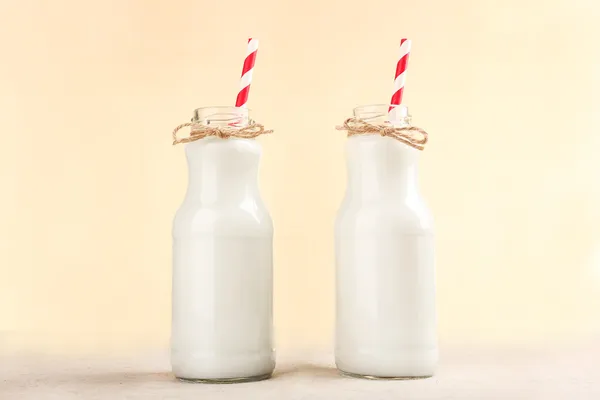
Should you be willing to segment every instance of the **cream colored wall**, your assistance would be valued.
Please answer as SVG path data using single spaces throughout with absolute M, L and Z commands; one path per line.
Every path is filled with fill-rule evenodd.
M 279 346 L 326 346 L 331 342 L 333 317 L 333 219 L 345 187 L 344 135 L 333 129 L 359 104 L 388 102 L 400 37 L 413 39 L 405 99 L 417 124 L 431 132 L 431 143 L 421 157 L 421 187 L 437 219 L 439 334 L 444 343 L 530 344 L 591 338 L 600 333 L 600 133 L 600 57 L 598 49 L 600 3 L 591 0 L 519 1 L 239 1 L 56 1 L 4 1 L 0 6 L 0 164 L 2 192 L 0 199 L 0 347 L 65 352 L 167 346 L 170 326 L 170 224 L 187 185 L 183 148 L 170 146 L 170 129 L 189 118 L 194 107 L 233 104 L 248 35 L 262 40 L 249 102 L 257 118 L 277 133 L 260 139 L 264 149 L 260 178 L 262 190 L 275 222 L 275 322 Z

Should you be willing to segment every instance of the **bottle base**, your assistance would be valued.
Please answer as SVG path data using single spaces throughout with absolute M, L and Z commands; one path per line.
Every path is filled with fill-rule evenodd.
M 177 380 L 188 383 L 218 384 L 227 384 L 240 383 L 255 382 L 264 380 L 268 379 L 272 377 L 272 373 L 271 373 L 261 375 L 248 377 L 228 378 L 192 378 L 176 377 Z
M 373 380 L 418 380 L 430 378 L 434 375 L 414 376 L 405 376 L 393 377 L 383 376 L 365 375 L 348 372 L 338 369 L 341 374 L 349 377 L 362 379 Z
M 172 348 L 171 359 L 172 374 L 179 380 L 188 382 L 209 383 L 232 383 L 257 381 L 267 379 L 271 376 L 275 368 L 274 350 L 270 349 L 255 351 L 230 353 L 209 354 L 205 351 L 196 351 L 191 347 Z

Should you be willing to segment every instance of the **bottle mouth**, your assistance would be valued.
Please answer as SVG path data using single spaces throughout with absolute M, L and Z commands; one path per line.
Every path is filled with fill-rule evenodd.
M 404 123 L 406 124 L 410 122 L 410 116 L 408 112 L 408 107 L 404 105 L 374 104 L 370 105 L 362 105 L 354 108 L 353 113 L 355 117 L 370 123 L 376 124 L 389 122 L 395 125 Z
M 217 127 L 222 126 L 236 127 L 248 125 L 251 121 L 249 117 L 249 109 L 240 107 L 226 106 L 213 106 L 209 107 L 203 107 L 195 109 L 191 122 L 195 124 L 209 126 L 213 126 Z

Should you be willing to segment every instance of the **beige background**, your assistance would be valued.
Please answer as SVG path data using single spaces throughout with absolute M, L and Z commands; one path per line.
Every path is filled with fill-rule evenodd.
M 265 148 L 259 181 L 276 226 L 275 323 L 279 347 L 329 346 L 333 334 L 333 219 L 345 187 L 344 135 L 333 129 L 359 104 L 388 102 L 400 37 L 413 39 L 405 99 L 416 123 L 431 132 L 431 143 L 421 157 L 421 184 L 437 222 L 439 331 L 443 343 L 529 346 L 598 339 L 600 331 L 600 113 L 599 2 L 592 0 L 306 1 L 146 1 L 6 0 L 0 3 L 0 189 L 0 348 L 56 352 L 124 351 L 144 347 L 167 347 L 170 325 L 170 221 L 184 194 L 187 172 L 182 148 L 169 145 L 172 127 L 188 120 L 194 107 L 233 104 L 248 35 L 262 40 L 249 102 L 256 118 L 277 131 L 275 135 L 259 139 Z

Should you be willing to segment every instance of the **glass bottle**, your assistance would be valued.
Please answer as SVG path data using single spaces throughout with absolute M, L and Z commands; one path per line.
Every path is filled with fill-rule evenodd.
M 346 145 L 348 176 L 347 190 L 337 216 L 335 231 L 336 263 L 336 365 L 344 373 L 360 377 L 408 379 L 433 375 L 437 361 L 433 218 L 418 190 L 417 161 L 420 151 L 390 137 L 373 134 L 349 136 Z M 388 105 L 372 105 L 355 108 L 353 116 L 374 124 L 384 123 L 388 118 Z M 394 114 L 397 118 L 390 122 L 397 127 L 408 126 L 410 119 L 406 106 L 398 106 Z
M 270 377 L 275 366 L 272 333 L 272 250 L 273 228 L 271 217 L 260 196 L 257 179 L 261 147 L 256 140 L 231 137 L 226 139 L 211 136 L 184 144 L 189 168 L 189 184 L 183 203 L 175 215 L 173 226 L 173 267 L 171 359 L 174 375 L 180 379 L 204 382 L 238 382 L 260 380 Z M 249 123 L 249 112 L 246 108 L 226 107 L 208 107 L 195 110 L 192 122 L 195 126 L 226 127 L 243 127 Z

